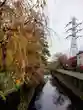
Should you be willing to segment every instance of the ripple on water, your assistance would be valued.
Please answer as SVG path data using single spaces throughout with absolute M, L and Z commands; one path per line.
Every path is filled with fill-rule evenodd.
M 71 105 L 71 102 L 68 98 L 68 97 L 60 93 L 56 86 L 52 86 L 52 83 L 51 85 L 50 80 L 48 80 L 48 81 L 45 85 L 40 95 L 38 96 L 37 97 L 35 101 L 35 106 L 36 110 L 70 110 L 72 109 L 67 109 L 68 106 Z

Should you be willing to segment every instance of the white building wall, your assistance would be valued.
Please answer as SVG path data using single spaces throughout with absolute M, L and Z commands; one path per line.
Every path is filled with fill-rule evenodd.
M 78 67 L 80 63 L 79 60 L 79 55 L 77 55 L 77 65 Z
M 82 53 L 78 55 L 77 56 L 77 65 L 80 66 L 81 65 L 82 67 L 83 63 L 83 53 Z

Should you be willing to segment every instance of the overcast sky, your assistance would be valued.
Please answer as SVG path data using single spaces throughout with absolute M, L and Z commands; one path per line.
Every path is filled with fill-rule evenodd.
M 53 41 L 52 42 L 52 44 L 50 40 L 49 42 L 50 46 L 50 51 L 52 55 L 57 52 L 66 52 L 68 54 L 69 49 L 70 47 L 70 43 L 71 39 L 66 40 L 65 37 L 68 35 L 65 32 L 65 28 L 64 28 L 66 24 L 70 21 L 73 16 L 75 16 L 80 22 L 83 21 L 83 0 L 48 0 L 48 6 L 47 8 L 49 20 L 49 25 L 57 34 L 58 32 L 59 38 L 55 35 L 54 36 L 50 36 L 52 37 L 48 39 Z M 83 38 L 79 38 L 81 39 L 78 39 L 77 44 L 78 42 L 78 48 L 81 48 L 82 51 L 83 49 L 82 50 L 83 44 Z

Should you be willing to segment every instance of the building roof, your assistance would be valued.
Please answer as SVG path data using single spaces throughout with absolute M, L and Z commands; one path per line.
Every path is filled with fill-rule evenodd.
M 76 58 L 76 56 L 72 56 L 74 57 L 70 57 L 69 60 L 72 60 Z

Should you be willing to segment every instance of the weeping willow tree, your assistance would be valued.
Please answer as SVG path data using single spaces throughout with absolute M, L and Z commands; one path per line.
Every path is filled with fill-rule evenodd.
M 0 18 L 0 66 L 2 71 L 4 71 L 11 70 L 13 74 L 14 80 L 16 79 L 25 80 L 25 75 L 28 79 L 26 80 L 31 80 L 35 81 L 36 84 L 37 80 L 37 75 L 33 74 L 35 75 L 31 74 L 34 72 L 29 73 L 31 72 L 27 70 L 29 72 L 25 72 L 26 68 L 25 67 L 29 68 L 27 67 L 30 65 L 34 67 L 35 64 L 40 65 L 42 63 L 46 64 L 47 56 L 49 56 L 50 55 L 48 49 L 48 44 L 46 40 L 47 34 L 48 32 L 46 19 L 43 11 L 45 4 L 46 6 L 46 1 L 44 0 L 38 0 L 34 2 L 31 0 L 16 0 L 18 1 L 12 0 L 6 0 L 2 3 L 1 1 L 1 6 L 0 13 L 1 11 Z M 35 69 L 31 69 L 34 71 L 35 71 Z

